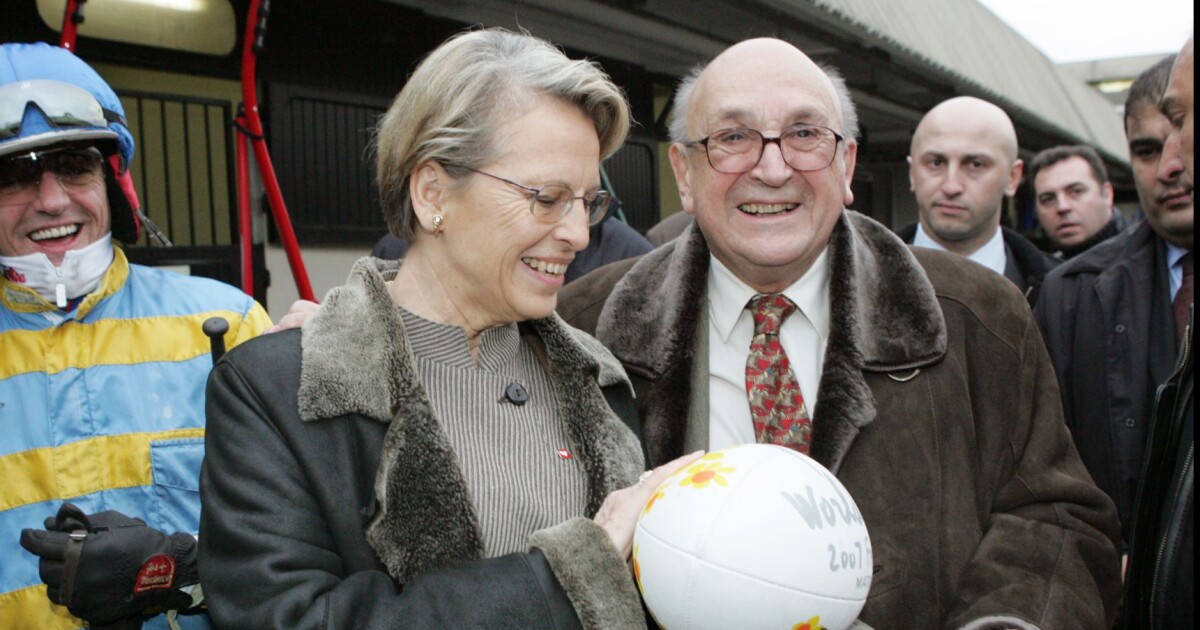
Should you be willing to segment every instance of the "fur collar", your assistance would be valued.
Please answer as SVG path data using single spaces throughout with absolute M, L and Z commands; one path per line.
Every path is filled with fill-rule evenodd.
M 465 482 L 448 439 L 434 413 L 416 373 L 400 315 L 387 290 L 386 280 L 394 276 L 399 263 L 364 257 L 355 263 L 347 284 L 330 292 L 318 311 L 303 324 L 302 365 L 298 401 L 301 420 L 308 422 L 358 415 L 388 425 L 374 487 L 378 508 L 367 529 L 367 538 L 393 577 L 403 584 L 428 569 L 454 565 L 483 556 L 480 532 Z M 607 493 L 634 483 L 643 468 L 640 446 L 632 432 L 610 410 L 599 387 L 630 385 L 619 363 L 598 341 L 566 325 L 557 315 L 521 325 L 527 340 L 543 353 L 573 449 L 585 467 L 588 479 L 589 517 L 595 513 Z
M 911 251 L 883 225 L 847 209 L 834 230 L 830 244 L 830 273 L 831 325 L 817 408 L 813 410 L 814 434 L 812 457 L 834 471 L 861 427 L 875 418 L 874 400 L 863 373 L 908 372 L 938 361 L 947 349 L 946 325 L 933 288 Z M 710 252 L 702 233 L 694 223 L 681 237 L 645 256 L 617 283 L 597 323 L 597 336 L 631 371 L 654 382 L 643 411 L 643 429 L 652 463 L 660 463 L 681 450 L 687 418 L 686 402 L 699 312 L 705 305 Z

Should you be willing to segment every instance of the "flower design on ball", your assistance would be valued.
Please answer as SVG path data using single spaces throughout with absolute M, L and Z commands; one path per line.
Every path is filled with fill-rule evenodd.
M 807 621 L 800 623 L 794 626 L 792 630 L 826 630 L 825 626 L 821 625 L 819 616 L 814 616 Z
M 721 486 L 727 486 L 728 482 L 724 475 L 736 472 L 736 468 L 723 465 L 724 453 L 717 452 L 708 454 L 701 458 L 698 462 L 687 469 L 686 475 L 679 485 L 682 487 L 691 486 L 697 489 L 703 489 L 714 483 Z
M 634 544 L 632 555 L 632 566 L 636 584 L 640 592 L 644 592 L 641 581 L 640 572 L 640 565 L 638 561 L 638 557 L 639 545 Z
M 647 502 L 644 508 L 643 513 L 648 513 L 659 499 L 663 498 L 666 495 L 660 490 L 655 492 Z

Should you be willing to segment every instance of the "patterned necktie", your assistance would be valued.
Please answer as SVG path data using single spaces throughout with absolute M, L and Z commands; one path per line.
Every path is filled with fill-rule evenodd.
M 782 322 L 796 310 L 796 306 L 781 294 L 758 295 L 750 301 L 748 307 L 753 312 L 754 330 L 746 366 L 746 387 L 757 442 L 786 446 L 805 454 L 809 452 L 811 437 L 811 421 L 798 383 L 791 369 L 789 360 L 780 342 L 779 333 Z
M 1193 256 L 1192 252 L 1188 252 L 1179 261 L 1182 267 L 1182 283 L 1175 296 L 1173 303 L 1173 310 L 1175 322 L 1177 347 L 1182 342 L 1187 326 L 1191 323 L 1190 312 L 1194 297 L 1194 279 Z

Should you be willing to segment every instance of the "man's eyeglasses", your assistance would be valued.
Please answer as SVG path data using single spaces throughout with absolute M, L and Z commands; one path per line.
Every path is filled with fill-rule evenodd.
M 576 196 L 573 190 L 566 186 L 558 184 L 548 184 L 538 187 L 529 186 L 501 177 L 469 167 L 463 167 L 470 171 L 495 179 L 520 189 L 529 194 L 530 204 L 530 212 L 538 219 L 548 223 L 558 222 L 571 211 L 576 200 L 582 200 L 587 213 L 589 226 L 596 226 L 605 219 L 613 199 L 612 195 L 606 191 L 600 190 L 581 196 Z
M 103 156 L 97 148 L 74 146 L 27 152 L 0 158 L 0 204 L 28 203 L 36 198 L 44 173 L 48 171 L 54 173 L 60 185 L 69 192 L 80 190 L 94 183 L 102 173 Z
M 684 143 L 686 146 L 703 145 L 706 151 L 709 163 L 716 171 L 728 174 L 740 174 L 752 170 L 760 161 L 766 144 L 774 143 L 779 145 L 784 162 L 793 169 L 803 172 L 823 170 L 832 163 L 839 143 L 845 138 L 828 127 L 802 124 L 786 128 L 779 137 L 766 137 L 758 131 L 744 127 L 721 129 L 702 139 Z

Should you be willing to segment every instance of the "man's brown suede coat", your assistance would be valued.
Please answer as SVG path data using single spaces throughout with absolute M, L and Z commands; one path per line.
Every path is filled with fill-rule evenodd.
M 830 242 L 830 329 L 814 420 L 812 456 L 835 473 L 855 499 L 869 527 L 876 574 L 860 620 L 878 629 L 951 628 L 1106 628 L 1112 625 L 1120 596 L 1117 523 L 1112 502 L 1094 485 L 1081 463 L 1064 424 L 1055 376 L 1026 302 L 1010 282 L 984 268 L 943 252 L 909 249 L 881 224 L 846 210 Z M 560 297 L 559 313 L 572 324 L 595 334 L 623 364 L 635 386 L 650 465 L 661 464 L 706 440 L 707 397 L 707 368 L 707 349 L 694 341 L 706 337 L 709 252 L 701 231 L 694 225 L 678 239 L 637 260 L 614 263 L 567 286 Z

